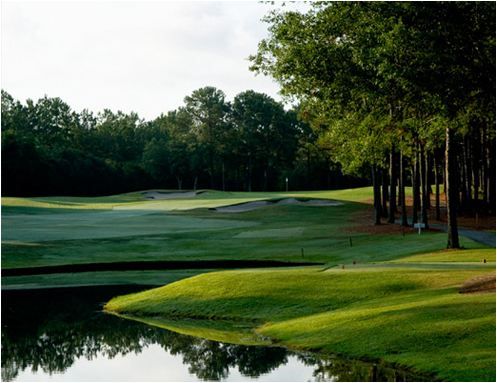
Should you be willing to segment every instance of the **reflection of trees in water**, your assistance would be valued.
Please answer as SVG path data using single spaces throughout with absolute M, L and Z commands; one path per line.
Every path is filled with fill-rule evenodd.
M 230 345 L 187 336 L 103 314 L 99 310 L 99 302 L 104 302 L 113 296 L 123 293 L 122 289 L 88 289 L 81 291 L 61 289 L 57 291 L 2 292 L 3 307 L 2 314 L 2 381 L 14 380 L 19 372 L 29 367 L 34 371 L 40 370 L 46 373 L 63 372 L 73 364 L 77 358 L 93 359 L 99 355 L 103 355 L 109 358 L 130 353 L 139 353 L 149 345 L 157 344 L 174 355 L 182 355 L 184 363 L 189 365 L 189 371 L 200 379 L 209 380 L 218 380 L 228 376 L 230 368 L 238 367 L 241 374 L 248 376 L 256 376 L 271 371 L 287 361 L 285 349 L 262 347 Z
M 314 367 L 313 376 L 315 381 L 321 382 L 326 381 L 339 381 L 343 382 L 366 381 L 397 382 L 420 381 L 432 380 L 431 377 L 412 373 L 412 372 L 392 367 L 384 363 L 370 363 L 357 360 L 333 357 L 334 356 L 321 356 L 314 354 L 303 353 L 296 356 L 300 361 L 307 365 Z
M 227 344 L 206 340 L 197 340 L 191 343 L 187 350 L 184 348 L 178 351 L 183 355 L 183 362 L 189 365 L 189 372 L 196 375 L 199 379 L 206 380 L 220 380 L 228 377 L 230 367 L 238 367 L 239 372 L 245 376 L 256 377 L 269 372 L 275 369 L 281 365 L 287 363 L 287 350 L 279 348 L 243 346 Z M 170 352 L 175 355 L 175 350 L 171 347 Z
M 220 380 L 228 377 L 230 368 L 237 368 L 243 376 L 255 377 L 270 372 L 288 361 L 287 356 L 294 354 L 280 348 L 231 345 L 183 335 L 101 313 L 99 303 L 107 301 L 110 297 L 129 292 L 119 288 L 101 288 L 63 289 L 16 292 L 2 292 L 2 381 L 13 380 L 20 371 L 30 367 L 34 371 L 40 370 L 46 373 L 63 372 L 73 364 L 77 358 L 93 359 L 100 354 L 110 358 L 131 353 L 139 353 L 149 345 L 157 344 L 173 355 L 181 355 L 190 372 L 203 380 Z M 297 354 L 298 359 L 305 364 L 314 367 L 314 378 L 318 381 L 417 380 L 421 379 L 382 365 L 373 368 L 371 364 L 349 360 L 319 357 L 314 354 Z

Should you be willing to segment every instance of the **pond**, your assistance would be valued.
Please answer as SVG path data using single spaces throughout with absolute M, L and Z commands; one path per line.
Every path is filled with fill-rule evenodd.
M 197 381 L 207 380 L 242 381 L 258 380 L 265 381 L 421 381 L 423 377 L 380 363 L 376 364 L 309 353 L 297 353 L 278 347 L 233 345 L 187 336 L 102 313 L 101 306 L 111 297 L 144 289 L 146 286 L 97 287 L 2 291 L 2 336 L 1 375 L 3 381 Z

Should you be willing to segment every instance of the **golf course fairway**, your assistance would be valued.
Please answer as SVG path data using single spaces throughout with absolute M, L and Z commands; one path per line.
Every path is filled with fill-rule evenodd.
M 19 289 L 140 284 L 145 291 L 112 299 L 105 306 L 105 312 L 184 334 L 240 345 L 280 345 L 295 350 L 307 350 L 373 361 L 380 360 L 405 367 L 437 380 L 462 381 L 495 381 L 495 290 L 477 281 L 495 281 L 495 248 L 461 235 L 462 250 L 445 251 L 447 235 L 441 230 L 428 230 L 419 235 L 412 229 L 395 224 L 372 226 L 371 187 L 335 191 L 254 193 L 209 191 L 181 193 L 164 191 L 138 192 L 106 197 L 2 198 L 2 289 Z M 280 267 L 258 267 L 265 263 L 278 263 Z

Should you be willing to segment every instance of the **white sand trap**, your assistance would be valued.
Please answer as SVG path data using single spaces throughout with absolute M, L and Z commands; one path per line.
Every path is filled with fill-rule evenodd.
M 173 199 L 184 198 L 191 198 L 196 196 L 197 192 L 190 191 L 186 191 L 182 192 L 183 191 L 174 192 L 152 191 L 146 191 L 141 193 L 146 199 L 161 200 Z
M 294 198 L 284 198 L 286 199 L 282 199 L 276 202 L 278 204 L 284 205 L 289 204 L 297 204 L 301 202 Z
M 294 198 L 287 198 L 274 202 L 265 200 L 261 201 L 257 201 L 219 207 L 215 209 L 217 212 L 232 213 L 237 213 L 250 211 L 264 207 L 275 205 L 291 205 L 296 204 L 304 206 L 340 206 L 344 204 L 338 201 L 328 200 L 313 199 L 305 201 L 300 201 Z
M 329 200 L 311 199 L 313 200 L 304 201 L 300 203 L 310 206 L 339 206 L 343 205 L 343 203 L 338 201 Z
M 249 211 L 253 210 L 270 205 L 272 205 L 272 203 L 268 201 L 252 201 L 254 202 L 250 202 L 234 205 L 230 205 L 216 208 L 215 210 L 218 212 L 231 213 L 236 213 Z
M 286 205 L 293 204 L 297 204 L 307 206 L 340 206 L 344 204 L 342 203 L 337 201 L 320 199 L 300 200 L 299 200 L 295 198 L 288 198 L 277 201 L 277 204 Z

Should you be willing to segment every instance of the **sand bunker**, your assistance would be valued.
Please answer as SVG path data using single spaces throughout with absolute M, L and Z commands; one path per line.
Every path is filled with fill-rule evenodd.
M 330 200 L 316 199 L 304 200 L 300 200 L 293 198 L 286 198 L 288 199 L 284 199 L 277 201 L 277 204 L 298 204 L 306 206 L 338 206 L 343 205 L 343 203 L 336 201 Z
M 225 206 L 214 209 L 219 212 L 234 213 L 244 212 L 253 210 L 270 205 L 274 204 L 268 201 L 255 201 L 253 202 L 249 202 L 240 204 L 232 205 Z
M 250 211 L 264 207 L 272 206 L 277 205 L 291 205 L 296 204 L 304 206 L 339 206 L 344 204 L 338 201 L 326 200 L 315 199 L 307 200 L 300 200 L 293 198 L 287 198 L 282 200 L 274 201 L 270 201 L 266 200 L 260 201 L 256 201 L 232 205 L 225 206 L 213 209 L 218 212 L 229 213 L 237 213 Z
M 161 200 L 173 199 L 182 198 L 192 198 L 196 196 L 200 192 L 188 191 L 179 191 L 175 192 L 161 191 L 156 191 L 152 190 L 150 191 L 146 191 L 141 193 L 146 199 Z

